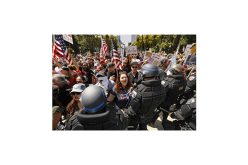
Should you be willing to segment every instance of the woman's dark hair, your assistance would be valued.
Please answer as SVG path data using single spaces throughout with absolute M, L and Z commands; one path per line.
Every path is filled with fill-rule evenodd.
M 130 81 L 126 72 L 125 71 L 121 71 L 120 73 L 119 71 L 118 77 L 116 81 L 116 83 L 114 87 L 114 90 L 117 92 L 115 93 L 120 93 L 118 92 L 122 89 L 129 89 L 132 85 Z M 120 78 L 122 74 L 125 74 L 127 76 L 128 80 L 127 84 L 125 88 L 123 88 L 121 82 L 120 83 Z

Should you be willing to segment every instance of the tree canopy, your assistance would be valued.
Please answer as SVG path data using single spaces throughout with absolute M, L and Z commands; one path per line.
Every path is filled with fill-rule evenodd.
M 147 50 L 151 49 L 156 52 L 163 51 L 167 53 L 172 53 L 176 50 L 179 43 L 180 41 L 180 49 L 178 50 L 182 51 L 183 47 L 188 44 L 191 44 L 196 42 L 196 35 L 138 35 L 136 41 L 135 41 L 130 45 L 137 46 L 138 50 L 144 51 Z M 99 52 L 100 50 L 101 44 L 101 35 L 77 35 L 73 35 L 73 46 L 72 44 L 68 44 L 69 50 L 74 52 L 76 54 L 80 53 L 83 54 L 89 51 L 92 53 L 95 52 Z M 116 50 L 119 46 L 118 39 L 116 35 L 102 35 L 103 38 L 105 39 L 107 44 L 109 48 L 109 53 L 111 50 L 111 38 L 112 40 L 115 48 Z
M 180 41 L 180 50 L 182 50 L 182 49 L 185 45 L 195 43 L 196 41 L 196 35 L 138 35 L 136 40 L 132 45 L 137 47 L 140 50 L 144 50 L 142 51 L 148 50 L 151 48 L 152 50 L 157 52 L 161 51 L 165 51 L 167 53 L 171 53 L 176 50 L 179 43 Z

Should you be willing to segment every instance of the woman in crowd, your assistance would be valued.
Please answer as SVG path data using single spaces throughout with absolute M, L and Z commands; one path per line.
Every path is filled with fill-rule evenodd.
M 112 90 L 111 89 L 110 94 L 107 100 L 110 102 L 114 102 L 117 107 L 121 109 L 129 107 L 128 106 L 128 104 L 130 99 L 129 95 L 131 91 L 131 82 L 129 80 L 126 72 L 122 71 L 123 72 L 120 72 L 116 83 Z

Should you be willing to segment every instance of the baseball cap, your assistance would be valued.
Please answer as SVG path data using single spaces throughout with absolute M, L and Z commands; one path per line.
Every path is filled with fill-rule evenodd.
M 79 84 L 75 84 L 73 87 L 72 91 L 69 93 L 76 92 L 83 92 L 86 87 L 85 86 L 83 83 L 77 83 Z
M 132 63 L 130 64 L 131 66 L 140 64 L 137 62 L 139 61 L 134 60 L 130 62 Z

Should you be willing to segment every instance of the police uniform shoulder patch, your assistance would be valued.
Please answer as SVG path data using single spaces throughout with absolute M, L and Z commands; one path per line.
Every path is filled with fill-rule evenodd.
M 191 81 L 195 79 L 195 76 L 190 76 L 189 79 Z

